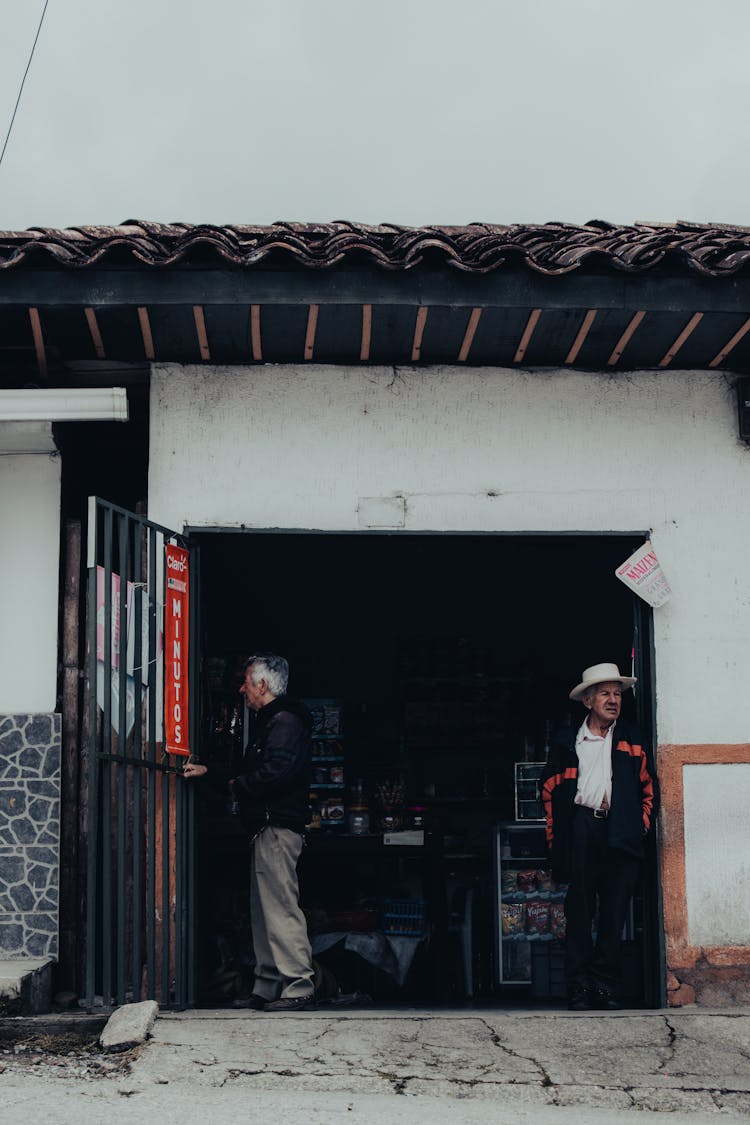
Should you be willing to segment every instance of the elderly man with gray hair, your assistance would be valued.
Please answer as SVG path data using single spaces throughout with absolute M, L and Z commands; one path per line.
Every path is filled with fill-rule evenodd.
M 311 715 L 301 703 L 287 696 L 288 664 L 284 658 L 271 653 L 257 653 L 246 660 L 244 681 L 239 690 L 256 716 L 254 734 L 237 777 L 229 778 L 222 770 L 189 761 L 183 771 L 187 780 L 207 776 L 214 786 L 228 792 L 238 802 L 239 814 L 250 836 L 250 907 L 256 976 L 251 994 L 238 1000 L 236 1005 L 266 1012 L 298 1011 L 315 1007 L 312 959 L 305 918 L 300 907 L 297 867 L 308 817 L 311 764 Z
M 621 675 L 617 664 L 603 663 L 585 669 L 582 680 L 570 693 L 569 699 L 582 702 L 588 713 L 579 729 L 566 727 L 554 737 L 542 779 L 542 790 L 553 879 L 569 884 L 565 904 L 566 926 L 565 968 L 570 1010 L 617 1009 L 622 929 L 644 851 L 644 839 L 653 826 L 657 800 L 657 782 L 651 759 L 635 726 L 620 718 L 622 694 L 636 683 L 635 677 Z M 591 930 L 598 902 L 599 914 L 596 945 Z

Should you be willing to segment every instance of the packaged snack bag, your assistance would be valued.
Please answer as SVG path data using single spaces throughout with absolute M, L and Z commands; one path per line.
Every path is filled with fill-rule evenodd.
M 508 936 L 524 933 L 526 909 L 526 903 L 501 903 L 501 922 L 503 935 Z

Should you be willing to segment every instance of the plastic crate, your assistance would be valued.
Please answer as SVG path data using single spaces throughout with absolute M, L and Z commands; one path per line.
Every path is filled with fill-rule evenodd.
M 427 902 L 420 900 L 409 900 L 385 899 L 383 906 L 383 932 L 394 935 L 418 937 L 424 936 L 426 932 Z
M 536 942 L 531 944 L 531 994 L 535 999 L 554 998 L 563 998 L 566 994 L 565 969 L 565 950 L 558 942 Z

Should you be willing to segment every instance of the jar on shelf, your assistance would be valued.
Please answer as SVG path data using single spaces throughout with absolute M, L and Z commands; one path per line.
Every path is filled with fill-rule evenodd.
M 401 807 L 397 807 L 383 806 L 381 812 L 379 819 L 379 827 L 384 832 L 392 832 L 401 829 L 403 824 L 403 811 Z
M 417 830 L 424 829 L 425 825 L 425 819 L 427 810 L 424 806 L 412 805 L 407 810 L 407 815 L 409 827 Z
M 364 779 L 357 779 L 353 788 L 348 802 L 347 821 L 348 832 L 353 835 L 367 835 L 370 831 L 370 818 L 369 807 L 365 791 Z
M 351 835 L 365 835 L 369 834 L 370 828 L 370 819 L 369 810 L 365 807 L 351 806 L 348 812 L 348 830 Z

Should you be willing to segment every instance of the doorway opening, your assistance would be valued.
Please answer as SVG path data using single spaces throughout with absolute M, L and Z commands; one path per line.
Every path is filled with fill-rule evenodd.
M 560 1004 L 564 1002 L 562 902 L 565 890 L 550 883 L 537 781 L 552 732 L 562 724 L 581 724 L 584 712 L 567 698 L 585 666 L 608 660 L 629 671 L 634 651 L 639 690 L 624 697 L 623 714 L 636 718 L 651 736 L 653 667 L 650 612 L 615 578 L 614 570 L 643 540 L 638 534 L 589 536 L 239 532 L 193 531 L 201 550 L 202 756 L 208 763 L 242 756 L 245 710 L 237 692 L 244 658 L 254 649 L 280 652 L 290 661 L 290 694 L 307 701 L 315 719 L 311 825 L 300 868 L 301 898 L 308 919 L 321 992 L 391 1003 L 483 1002 Z M 198 827 L 198 994 L 205 1003 L 219 1003 L 246 984 L 252 961 L 246 883 L 246 838 L 219 797 L 204 799 Z M 661 982 L 656 860 L 648 857 L 624 933 L 624 999 L 633 1006 L 659 1005 Z

